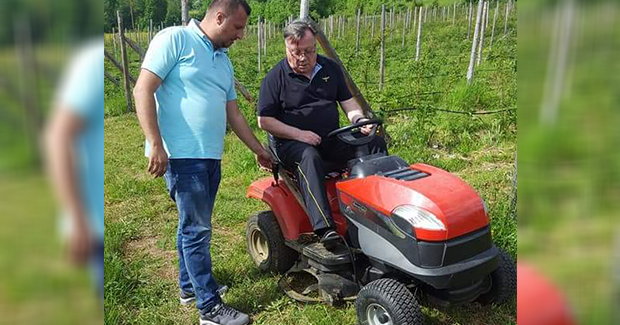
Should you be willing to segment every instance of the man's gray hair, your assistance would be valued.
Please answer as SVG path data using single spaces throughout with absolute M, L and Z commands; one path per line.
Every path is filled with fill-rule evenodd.
M 318 30 L 316 24 L 309 20 L 301 19 L 297 19 L 292 22 L 285 27 L 283 31 L 284 39 L 292 38 L 290 39 L 295 42 L 300 40 L 306 34 L 306 30 L 310 30 L 313 35 L 316 35 Z

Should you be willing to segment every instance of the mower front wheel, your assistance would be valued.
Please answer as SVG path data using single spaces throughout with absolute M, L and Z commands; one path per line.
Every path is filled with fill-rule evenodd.
M 360 325 L 424 325 L 424 318 L 421 309 L 415 297 L 405 285 L 393 279 L 380 279 L 374 281 L 363 287 L 358 294 L 356 307 L 358 319 Z
M 516 264 L 509 254 L 500 249 L 499 257 L 499 265 L 497 269 L 490 274 L 492 285 L 490 291 L 480 296 L 477 300 L 482 304 L 496 304 L 501 305 L 509 302 L 516 296 L 517 290 L 517 273 Z
M 282 274 L 289 270 L 298 258 L 298 253 L 286 246 L 278 223 L 272 211 L 264 211 L 250 217 L 246 227 L 246 232 L 247 250 L 256 266 L 262 271 L 267 272 L 274 272 Z

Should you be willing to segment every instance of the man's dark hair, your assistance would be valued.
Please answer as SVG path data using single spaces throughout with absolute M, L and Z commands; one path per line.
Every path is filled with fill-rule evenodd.
M 218 8 L 222 9 L 224 13 L 228 15 L 233 13 L 239 8 L 237 7 L 241 6 L 249 17 L 251 13 L 251 9 L 248 3 L 244 0 L 213 0 L 209 6 L 207 11 Z
M 318 29 L 315 23 L 309 20 L 305 19 L 296 19 L 284 28 L 283 33 L 284 39 L 288 39 L 290 37 L 292 41 L 297 42 L 305 35 L 306 30 L 310 30 L 313 35 L 316 35 Z

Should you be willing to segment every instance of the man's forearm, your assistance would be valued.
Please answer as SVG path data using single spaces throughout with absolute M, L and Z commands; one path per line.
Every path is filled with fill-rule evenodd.
M 264 130 L 277 137 L 287 139 L 297 139 L 299 136 L 300 129 L 293 127 L 281 122 L 275 118 L 271 117 L 259 117 L 259 124 L 260 128 Z
M 152 146 L 161 146 L 162 141 L 157 120 L 156 105 L 154 95 L 147 92 L 136 89 L 134 92 L 134 96 L 136 105 L 136 112 L 141 127 L 146 138 Z

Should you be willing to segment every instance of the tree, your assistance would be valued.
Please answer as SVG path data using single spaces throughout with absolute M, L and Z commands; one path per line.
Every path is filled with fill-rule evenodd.
M 144 5 L 144 13 L 140 20 L 142 26 L 148 26 L 152 18 L 154 26 L 158 25 L 166 19 L 167 11 L 169 5 L 166 0 L 145 0 Z

